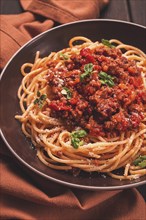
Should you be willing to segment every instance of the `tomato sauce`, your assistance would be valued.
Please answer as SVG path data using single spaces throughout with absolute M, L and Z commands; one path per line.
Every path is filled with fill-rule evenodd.
M 123 56 L 121 50 L 114 48 L 110 48 L 103 45 L 91 50 L 92 49 L 86 48 L 82 49 L 78 55 L 73 54 L 69 59 L 64 61 L 64 65 L 60 67 L 56 68 L 56 64 L 48 64 L 49 71 L 48 72 L 48 83 L 52 90 L 52 99 L 50 104 L 51 114 L 56 117 L 61 118 L 65 123 L 71 127 L 79 126 L 87 130 L 91 136 L 95 136 L 100 135 L 105 136 L 109 133 L 114 132 L 118 134 L 123 131 L 132 130 L 139 126 L 144 117 L 144 105 L 146 102 L 146 91 L 144 87 L 141 75 L 141 68 L 137 67 L 135 61 L 129 60 Z

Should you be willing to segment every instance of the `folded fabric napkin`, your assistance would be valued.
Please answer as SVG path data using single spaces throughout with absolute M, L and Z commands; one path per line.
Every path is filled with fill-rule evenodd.
M 61 24 L 83 19 L 97 18 L 103 6 L 107 4 L 109 0 L 85 0 L 84 2 L 81 0 L 72 0 L 74 1 L 68 0 L 19 0 L 24 10 L 24 12 L 20 14 L 14 15 L 1 15 L 1 28 L 0 32 L 1 36 L 1 49 L 0 68 L 3 68 L 6 63 L 15 52 L 25 43 L 33 37 L 53 27 L 57 23 Z
M 0 215 L 1 219 L 22 219 L 31 220 L 35 219 L 46 220 L 50 219 L 55 220 L 63 219 L 64 220 L 89 220 L 87 219 L 96 220 L 145 220 L 145 201 L 136 189 L 132 189 L 112 191 L 86 191 L 78 189 L 75 189 L 60 185 L 51 181 L 43 179 L 35 174 L 31 174 L 22 167 L 20 165 L 6 147 L 1 139 L 1 146 L 0 150 L 1 160 L 1 175 L 0 184 L 1 194 Z M 24 10 L 23 13 L 16 15 L 1 15 L 1 51 L 0 66 L 2 69 L 8 60 L 21 46 L 33 37 L 46 30 L 51 28 L 55 25 L 69 22 L 81 19 L 97 18 L 103 6 L 107 4 L 109 0 L 76 0 L 72 1 L 66 0 L 19 0 Z

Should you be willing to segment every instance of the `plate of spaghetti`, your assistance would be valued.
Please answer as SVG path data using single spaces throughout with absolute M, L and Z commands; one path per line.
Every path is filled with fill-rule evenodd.
M 2 125 L 1 133 L 3 138 L 7 145 L 14 154 L 25 166 L 29 168 L 41 177 L 45 177 L 54 181 L 76 187 L 87 189 L 115 189 L 132 187 L 146 183 L 146 68 L 145 39 L 143 38 L 145 31 L 145 27 L 138 25 L 120 21 L 110 20 L 89 20 L 83 21 L 75 22 L 55 28 L 49 31 L 43 33 L 33 39 L 19 50 L 8 63 L 1 76 L 1 87 L 3 94 L 1 99 Z M 129 31 L 127 35 L 126 30 Z

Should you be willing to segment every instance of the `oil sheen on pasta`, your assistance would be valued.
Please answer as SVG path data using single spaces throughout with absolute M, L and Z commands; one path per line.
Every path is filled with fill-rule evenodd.
M 134 179 L 146 174 L 146 72 L 146 56 L 142 51 L 135 47 L 121 43 L 120 41 L 113 39 L 109 41 L 103 39 L 94 43 L 89 39 L 82 37 L 75 37 L 70 40 L 69 47 L 57 52 L 52 52 L 48 57 L 40 58 L 37 51 L 35 60 L 33 64 L 29 63 L 24 64 L 21 69 L 22 75 L 24 76 L 18 92 L 22 114 L 15 117 L 22 123 L 22 130 L 27 137 L 31 138 L 32 142 L 37 147 L 37 154 L 40 160 L 46 165 L 54 169 L 78 171 L 81 170 L 89 172 L 95 171 L 105 173 L 117 179 Z M 123 174 L 115 173 L 118 168 L 123 168 Z M 25 73 L 25 67 L 30 67 L 30 73 Z M 76 41 L 85 41 L 77 46 Z

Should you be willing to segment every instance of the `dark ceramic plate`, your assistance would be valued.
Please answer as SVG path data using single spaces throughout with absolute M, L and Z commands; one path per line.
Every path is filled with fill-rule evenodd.
M 101 40 L 103 38 L 108 39 L 115 38 L 127 44 L 133 45 L 141 49 L 146 52 L 146 42 L 145 40 L 146 28 L 142 26 L 126 22 L 111 20 L 89 20 L 76 22 L 54 28 L 41 34 L 30 41 L 19 50 L 11 59 L 6 66 L 1 75 L 1 102 L 0 106 L 1 114 L 1 131 L 2 137 L 10 150 L 16 157 L 20 161 L 31 171 L 37 173 L 39 178 L 45 177 L 46 178 L 67 185 L 84 189 L 105 190 L 126 188 L 133 187 L 146 183 L 146 178 L 142 177 L 138 179 L 130 181 L 121 181 L 113 179 L 109 177 L 104 178 L 104 177 L 96 173 L 91 175 L 83 172 L 79 176 L 75 177 L 70 173 L 51 169 L 42 164 L 37 158 L 35 149 L 33 150 L 31 142 L 25 138 L 21 131 L 20 123 L 14 119 L 15 114 L 21 111 L 20 110 L 17 95 L 17 91 L 21 81 L 22 77 L 20 73 L 20 68 L 23 63 L 33 61 L 35 56 L 36 51 L 40 51 L 42 57 L 48 55 L 52 51 L 57 51 L 68 46 L 69 39 L 75 36 L 81 35 L 89 38 L 93 41 Z

